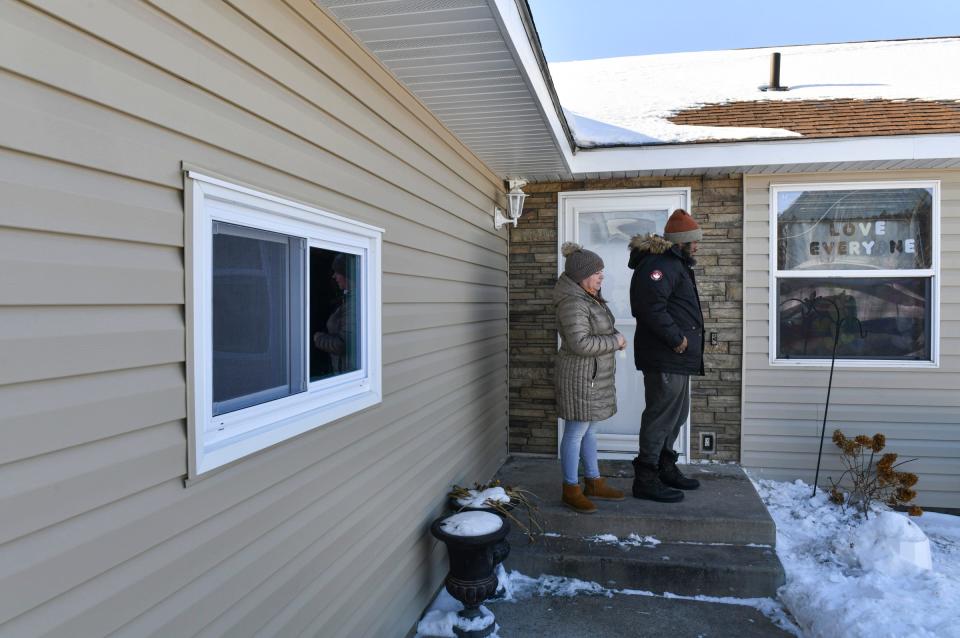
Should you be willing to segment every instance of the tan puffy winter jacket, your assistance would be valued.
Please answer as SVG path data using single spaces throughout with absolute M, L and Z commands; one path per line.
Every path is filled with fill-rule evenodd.
M 613 316 L 604 302 L 591 296 L 580 286 L 565 274 L 560 276 L 554 289 L 554 302 L 561 343 L 556 362 L 555 374 L 556 403 L 560 419 L 582 421 L 601 421 L 616 414 L 615 356 L 618 346 Z

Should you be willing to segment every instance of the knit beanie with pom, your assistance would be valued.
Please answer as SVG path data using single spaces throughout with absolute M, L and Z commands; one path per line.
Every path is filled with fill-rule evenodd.
M 702 231 L 699 226 L 689 213 L 682 209 L 676 209 L 671 215 L 665 226 L 663 238 L 676 244 L 682 244 L 702 240 Z
M 585 279 L 604 268 L 604 263 L 598 254 L 584 248 L 578 244 L 571 242 L 565 242 L 561 248 L 561 253 L 565 258 L 564 273 L 574 281 L 579 284 Z

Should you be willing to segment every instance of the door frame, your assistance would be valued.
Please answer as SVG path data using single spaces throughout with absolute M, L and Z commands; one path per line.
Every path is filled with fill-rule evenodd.
M 583 191 L 568 191 L 558 193 L 557 225 L 558 238 L 557 243 L 558 278 L 563 271 L 563 259 L 560 248 L 567 241 L 575 241 L 577 211 L 573 210 L 570 216 L 566 210 L 568 202 L 587 199 L 608 199 L 612 201 L 628 197 L 681 196 L 683 200 L 682 208 L 689 211 L 693 190 L 689 187 L 660 187 L 655 188 L 593 190 Z M 635 435 L 597 434 L 598 458 L 605 459 L 628 460 L 636 456 L 638 443 Z M 680 462 L 688 462 L 690 458 L 690 434 L 691 422 L 689 413 L 682 434 L 683 441 L 679 441 Z M 563 419 L 557 418 L 557 456 L 559 457 L 564 425 Z M 624 206 L 625 211 L 633 207 Z M 559 333 L 557 337 L 559 347 Z

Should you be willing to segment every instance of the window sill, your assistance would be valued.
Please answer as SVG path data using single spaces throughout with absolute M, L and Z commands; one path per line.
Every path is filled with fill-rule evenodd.
M 294 410 L 287 406 L 281 411 L 270 411 L 277 416 L 277 420 L 225 436 L 218 439 L 213 437 L 198 451 L 197 468 L 197 477 L 299 435 L 381 403 L 382 399 L 381 395 L 369 389 L 333 403 L 325 403 L 319 407 Z
M 834 368 L 863 369 L 902 369 L 907 368 L 930 369 L 936 369 L 940 367 L 938 361 L 904 361 L 882 360 L 845 360 L 837 359 Z M 830 359 L 806 359 L 802 360 L 776 359 L 769 362 L 770 367 L 782 367 L 786 368 L 793 367 L 828 368 L 832 365 Z

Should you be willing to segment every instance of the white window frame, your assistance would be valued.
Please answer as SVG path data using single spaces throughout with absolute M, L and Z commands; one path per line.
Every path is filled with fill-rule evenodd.
M 931 359 L 926 361 L 915 361 L 872 359 L 868 360 L 837 358 L 834 366 L 848 368 L 939 368 L 940 290 L 940 180 L 897 180 L 888 181 L 789 183 L 771 184 L 769 191 L 769 264 L 768 268 L 769 336 L 768 347 L 770 365 L 778 367 L 822 367 L 830 365 L 830 359 L 777 359 L 778 301 L 777 280 L 791 278 L 822 278 L 826 279 L 865 278 L 931 277 L 930 339 Z M 778 270 L 777 251 L 778 223 L 777 215 L 778 195 L 781 191 L 871 189 L 882 190 L 899 188 L 919 188 L 932 189 L 932 263 L 930 269 L 874 270 Z
M 187 268 L 187 342 L 189 479 L 199 476 L 335 420 L 382 402 L 381 275 L 382 229 L 342 217 L 332 213 L 193 171 L 187 171 L 188 222 L 185 249 Z M 212 390 L 212 241 L 214 220 L 306 239 L 308 248 L 313 247 L 360 255 L 360 287 L 361 363 L 360 370 L 308 383 L 306 391 L 213 417 Z M 309 298 L 302 337 L 309 352 Z M 305 268 L 305 294 L 309 296 L 309 267 Z

